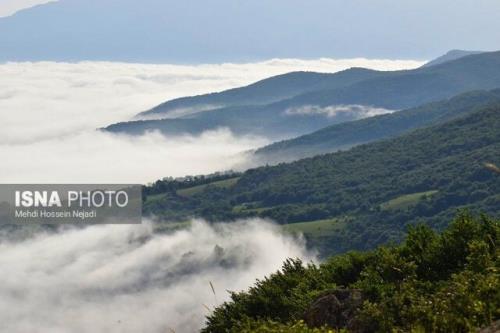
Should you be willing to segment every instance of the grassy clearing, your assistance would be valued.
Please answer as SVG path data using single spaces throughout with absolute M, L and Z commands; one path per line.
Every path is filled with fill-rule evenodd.
M 272 207 L 261 207 L 253 208 L 251 207 L 255 207 L 256 202 L 249 202 L 251 203 L 246 203 L 234 206 L 232 210 L 235 213 L 251 213 L 258 214 L 270 209 L 274 208 Z
M 437 190 L 427 191 L 403 195 L 396 198 L 388 201 L 380 205 L 381 210 L 402 210 L 414 206 L 421 200 L 425 198 L 429 198 L 430 197 L 438 192 Z
M 180 230 L 189 228 L 191 225 L 191 221 L 185 221 L 183 222 L 177 222 L 159 223 L 154 225 L 154 231 L 158 233 L 169 233 Z
M 295 223 L 283 225 L 283 230 L 287 232 L 296 233 L 302 233 L 307 236 L 312 237 L 327 236 L 335 233 L 344 228 L 345 224 L 344 220 L 336 218 L 332 219 L 329 219 L 306 222 Z
M 213 186 L 221 188 L 229 188 L 235 185 L 239 179 L 241 177 L 233 177 L 235 178 L 231 178 L 219 181 L 212 182 L 212 183 L 195 186 L 188 188 L 179 190 L 176 192 L 178 196 L 188 197 L 192 196 L 203 191 L 209 186 Z
M 166 194 L 164 193 L 159 193 L 161 194 L 152 195 L 148 195 L 146 198 L 146 203 L 148 204 L 153 202 L 156 201 L 160 200 L 165 197 Z
M 305 222 L 294 223 L 285 225 L 282 225 L 283 232 L 287 233 L 296 234 L 301 233 L 310 239 L 318 238 L 332 235 L 338 232 L 344 228 L 347 220 L 347 216 L 346 218 L 337 218 Z M 189 228 L 191 225 L 192 221 L 185 221 L 181 222 L 172 222 L 156 224 L 154 225 L 155 232 L 162 233 L 168 233 Z

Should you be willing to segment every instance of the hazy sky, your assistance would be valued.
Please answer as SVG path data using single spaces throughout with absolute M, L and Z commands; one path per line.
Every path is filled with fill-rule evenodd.
M 55 3 L 20 12 L 13 16 L 0 18 L 0 61 L 48 60 L 63 61 L 96 60 L 159 63 L 196 63 L 249 62 L 275 58 L 350 58 L 359 57 L 383 59 L 428 59 L 436 57 L 452 49 L 462 49 L 491 51 L 500 49 L 500 1 L 496 0 L 307 0 L 140 0 L 60 0 Z M 2 11 L 11 11 L 14 3 L 19 7 L 27 3 L 43 0 L 6 0 L 0 7 Z
M 48 3 L 46 2 L 56 1 L 54 0 L 0 0 L 0 17 L 8 16 L 22 9 L 30 7 L 39 4 Z

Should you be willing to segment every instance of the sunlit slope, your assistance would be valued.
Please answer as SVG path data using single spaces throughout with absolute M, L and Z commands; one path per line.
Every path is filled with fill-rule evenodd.
M 338 218 L 348 221 L 340 231 L 318 241 L 318 245 L 328 252 L 370 248 L 383 242 L 400 239 L 407 224 L 423 220 L 440 229 L 443 218 L 452 216 L 458 208 L 468 207 L 474 211 L 498 214 L 500 209 L 499 200 L 500 177 L 488 167 L 489 163 L 500 166 L 500 105 L 498 104 L 452 121 L 426 128 L 389 140 L 358 146 L 348 151 L 319 156 L 273 167 L 263 167 L 246 171 L 232 187 L 210 187 L 187 198 L 167 191 L 161 204 L 145 208 L 145 213 L 153 213 L 167 220 L 178 219 L 184 216 L 201 216 L 211 220 L 228 220 L 250 216 L 268 217 L 284 224 Z M 405 205 L 391 205 L 392 209 L 384 209 L 384 205 L 413 194 L 422 192 L 433 193 Z

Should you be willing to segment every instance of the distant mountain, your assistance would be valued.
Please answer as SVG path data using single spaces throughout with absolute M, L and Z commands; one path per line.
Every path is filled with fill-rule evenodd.
M 139 134 L 152 130 L 157 130 L 167 134 L 194 133 L 226 126 L 239 135 L 247 134 L 260 135 L 276 140 L 306 134 L 329 125 L 362 118 L 394 110 L 410 108 L 427 103 L 446 99 L 461 93 L 473 90 L 488 90 L 500 87 L 500 51 L 467 56 L 438 65 L 413 70 L 384 72 L 355 69 L 333 74 L 295 73 L 265 80 L 249 86 L 220 93 L 175 100 L 164 104 L 147 113 L 148 116 L 164 114 L 168 117 L 177 114 L 177 118 L 145 121 L 133 121 L 111 125 L 106 130 L 120 133 Z M 259 101 L 261 95 L 264 102 L 293 94 L 297 96 L 262 105 Z M 198 111 L 206 106 L 225 105 L 223 108 L 191 113 L 193 109 Z M 244 105 L 253 101 L 255 105 Z M 307 92 L 310 88 L 316 90 Z
M 445 62 L 458 59 L 463 57 L 465 56 L 483 53 L 483 51 L 476 51 L 456 50 L 452 50 L 441 56 L 424 64 L 423 67 L 428 67 L 444 63 Z
M 279 107 L 279 105 L 272 104 L 261 106 L 237 106 L 205 111 L 173 119 L 143 120 L 117 123 L 102 129 L 114 133 L 121 133 L 133 135 L 140 135 L 150 131 L 159 131 L 166 135 L 199 134 L 204 131 L 220 128 L 229 128 L 235 135 L 253 135 L 265 137 L 274 141 L 292 137 L 317 130 L 331 124 L 336 124 L 363 118 L 376 114 L 392 112 L 386 109 L 357 106 L 342 106 L 338 108 L 301 108 L 295 113 Z
M 377 116 L 355 121 L 329 126 L 315 132 L 292 139 L 274 143 L 255 151 L 255 156 L 261 163 L 273 163 L 293 160 L 347 149 L 356 145 L 397 136 L 415 129 L 445 122 L 463 116 L 489 104 L 500 103 L 500 88 L 492 91 L 476 91 L 461 94 L 448 100 L 426 104 L 422 106 L 389 114 Z
M 151 110 L 139 114 L 138 117 L 146 118 L 150 117 L 171 118 L 207 110 L 232 106 L 253 105 L 263 105 L 289 98 L 311 91 L 329 89 L 334 89 L 347 86 L 357 82 L 382 75 L 383 72 L 361 68 L 353 68 L 332 74 L 309 72 L 293 72 L 268 78 L 247 86 L 228 90 L 218 93 L 213 93 L 189 97 L 178 98 L 161 104 Z
M 463 3 L 459 6 L 428 0 L 409 2 L 400 7 L 396 0 L 380 0 L 384 3 L 330 0 L 255 0 L 251 1 L 241 0 L 61 0 L 21 11 L 10 17 L 0 18 L 0 61 L 37 61 L 41 60 L 64 61 L 96 60 L 159 63 L 210 63 L 251 61 L 275 58 L 316 58 L 323 57 L 346 58 L 364 57 L 382 59 L 427 59 L 432 55 L 454 45 L 477 46 L 486 50 L 498 47 L 497 41 L 483 31 L 500 31 L 500 25 L 491 1 Z M 462 29 L 463 22 L 454 18 L 465 16 L 469 24 L 466 29 Z M 420 19 L 425 11 L 425 20 Z
M 168 181 L 157 182 L 146 197 L 144 206 L 145 214 L 153 214 L 167 221 L 182 220 L 189 216 L 199 216 L 209 220 L 228 221 L 239 218 L 256 216 L 273 219 L 293 230 L 304 231 L 310 235 L 312 243 L 327 253 L 348 251 L 354 249 L 368 249 L 385 242 L 400 240 L 408 225 L 418 222 L 424 222 L 441 229 L 459 208 L 469 208 L 476 213 L 483 212 L 495 217 L 500 213 L 498 202 L 499 175 L 491 166 L 500 165 L 500 102 L 446 123 L 428 127 L 394 138 L 358 146 L 346 151 L 313 157 L 288 164 L 251 169 L 232 179 L 181 191 L 169 190 Z
M 433 66 L 405 71 L 398 71 L 388 72 L 383 76 L 362 81 L 343 88 L 307 93 L 283 102 L 283 107 L 293 107 L 299 105 L 318 105 L 323 106 L 343 104 L 357 104 L 368 105 L 390 109 L 401 109 L 413 107 L 429 102 L 441 100 L 468 91 L 482 89 L 492 89 L 500 87 L 500 51 L 467 56 Z

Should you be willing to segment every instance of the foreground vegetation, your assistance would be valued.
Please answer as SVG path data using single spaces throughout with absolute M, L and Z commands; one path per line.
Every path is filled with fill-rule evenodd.
M 351 332 L 472 332 L 500 319 L 500 221 L 485 217 L 473 218 L 467 213 L 461 213 L 443 233 L 437 234 L 426 225 L 418 225 L 411 228 L 404 242 L 398 246 L 387 245 L 369 252 L 352 252 L 331 258 L 320 265 L 309 264 L 305 265 L 298 259 L 285 261 L 281 270 L 258 282 L 246 292 L 231 292 L 231 300 L 218 307 L 208 318 L 203 332 L 328 332 L 340 330 Z M 351 295 L 355 293 L 361 295 L 360 302 L 348 304 L 338 297 L 339 304 L 324 304 L 313 310 L 325 314 L 319 321 L 310 319 L 311 307 L 322 296 L 338 292 Z M 338 317 L 345 316 L 344 321 Z

